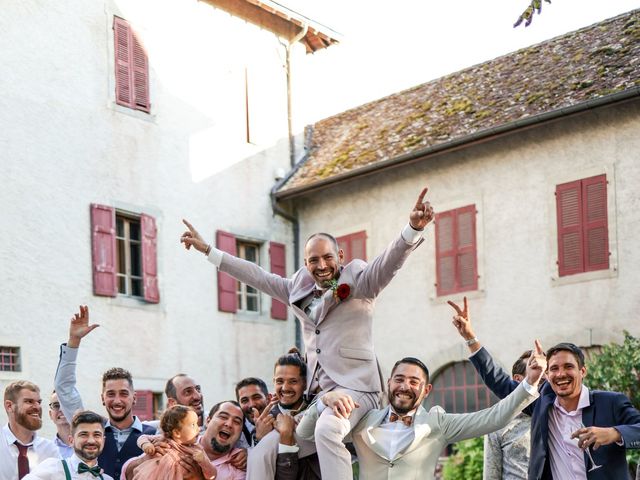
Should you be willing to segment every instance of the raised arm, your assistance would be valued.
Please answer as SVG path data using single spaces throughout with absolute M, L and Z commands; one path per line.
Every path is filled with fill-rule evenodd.
M 71 318 L 69 330 L 69 338 L 66 344 L 61 344 L 59 363 L 56 372 L 54 382 L 54 387 L 60 403 L 60 407 L 66 418 L 71 419 L 77 410 L 83 410 L 83 403 L 79 392 L 76 387 L 76 363 L 79 345 L 83 337 L 99 326 L 96 324 L 89 325 L 89 310 L 87 306 L 79 306 L 79 312 Z
M 505 427 L 510 420 L 536 399 L 539 395 L 537 389 L 538 384 L 546 368 L 546 358 L 540 344 L 536 339 L 536 347 L 528 361 L 526 379 L 518 385 L 516 389 L 498 403 L 489 408 L 476 412 L 464 414 L 452 414 L 440 413 L 439 422 L 442 433 L 449 443 L 454 443 L 466 439 L 481 436 Z
M 471 355 L 469 359 L 487 387 L 499 398 L 504 398 L 517 388 L 518 382 L 514 381 L 507 372 L 498 365 L 493 359 L 487 349 L 483 347 L 474 332 L 471 323 L 469 309 L 466 297 L 464 297 L 463 309 L 452 301 L 448 301 L 449 305 L 455 310 L 456 314 L 453 318 L 453 324 L 456 328 L 468 347 Z
M 420 193 L 409 215 L 409 221 L 399 237 L 392 242 L 385 250 L 374 259 L 357 275 L 354 296 L 362 298 L 375 298 L 382 289 L 386 287 L 404 263 L 409 254 L 421 243 L 423 229 L 434 219 L 434 211 L 429 201 L 424 201 L 428 188 L 424 187 Z
M 180 240 L 187 250 L 194 249 L 206 255 L 210 262 L 217 266 L 220 271 L 227 273 L 236 279 L 259 290 L 280 301 L 287 304 L 292 281 L 288 279 L 266 271 L 256 264 L 221 251 L 206 242 L 189 221 L 182 219 L 188 230 L 183 233 Z

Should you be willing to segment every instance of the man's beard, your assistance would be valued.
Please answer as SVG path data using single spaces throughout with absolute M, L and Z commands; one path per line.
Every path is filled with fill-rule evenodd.
M 95 459 L 98 458 L 101 452 L 99 446 L 98 447 L 94 452 L 89 452 L 84 450 L 84 448 L 88 445 L 84 445 L 83 447 L 79 449 L 74 447 L 74 451 L 78 457 L 84 460 L 90 461 Z
M 21 412 L 17 412 L 16 417 L 16 423 L 27 429 L 31 431 L 36 431 L 42 427 L 42 419 L 33 417 L 29 414 L 26 414 Z
M 121 415 L 117 417 L 113 415 L 113 412 L 109 409 L 106 411 L 108 412 L 109 420 L 119 422 L 123 420 L 128 417 L 131 413 L 132 409 L 125 410 Z
M 391 398 L 389 398 L 389 402 L 393 407 L 394 411 L 398 414 L 403 415 L 408 413 L 416 408 L 419 402 L 419 398 L 414 396 L 413 400 L 408 406 L 404 407 L 400 406 L 396 406 L 394 403 L 394 398 L 393 394 L 390 393 Z
M 212 438 L 211 442 L 211 446 L 214 452 L 218 453 L 223 454 L 227 452 L 231 449 L 232 444 L 224 445 L 219 444 L 215 438 Z

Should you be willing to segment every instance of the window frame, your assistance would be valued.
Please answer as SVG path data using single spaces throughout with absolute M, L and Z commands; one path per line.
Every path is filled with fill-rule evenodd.
M 143 240 L 141 216 L 137 215 L 117 209 L 115 209 L 116 225 L 116 247 L 115 251 L 116 259 L 116 270 L 117 294 L 125 296 L 144 300 L 144 288 L 143 259 L 142 246 Z M 131 255 L 131 245 L 138 245 L 139 251 L 139 276 L 134 276 L 132 272 Z M 125 257 L 124 261 L 125 273 L 120 273 L 120 253 L 119 242 L 122 239 L 124 243 L 124 251 Z M 138 240 L 131 240 L 130 229 L 132 222 L 137 222 L 139 232 L 139 236 Z M 118 233 L 118 220 L 124 221 L 124 237 L 120 237 Z M 140 283 L 140 295 L 133 294 L 133 283 L 134 279 Z M 125 292 L 120 292 L 120 280 L 123 277 L 125 281 Z
M 261 314 L 262 310 L 261 292 L 259 290 L 249 286 L 243 282 L 237 281 L 236 293 L 238 297 L 237 309 L 237 313 L 254 315 L 255 314 Z M 241 258 L 257 265 L 261 267 L 261 250 L 262 244 L 254 240 L 249 240 L 236 236 L 236 250 L 238 258 Z M 244 254 L 247 247 L 254 247 L 256 254 L 256 261 L 248 260 Z M 249 296 L 255 298 L 257 306 L 256 310 L 247 309 L 247 300 Z M 249 293 L 247 289 L 251 288 L 256 291 Z
M 23 372 L 22 357 L 22 352 L 20 346 L 6 345 L 0 345 L 0 372 L 5 373 L 19 373 Z M 9 366 L 15 366 L 11 369 L 5 369 L 5 361 L 5 357 L 9 357 L 9 361 L 6 365 Z M 14 357 L 18 360 L 14 362 L 10 360 Z
M 150 90 L 150 69 L 148 55 L 139 34 L 129 21 L 117 15 L 113 15 L 112 29 L 113 33 L 113 67 L 114 81 L 115 103 L 130 110 L 143 112 L 147 114 L 151 113 Z M 120 49 L 119 39 L 126 34 L 126 60 L 119 58 Z M 129 101 L 123 98 L 123 91 L 128 89 Z M 126 86 L 122 83 L 126 75 Z

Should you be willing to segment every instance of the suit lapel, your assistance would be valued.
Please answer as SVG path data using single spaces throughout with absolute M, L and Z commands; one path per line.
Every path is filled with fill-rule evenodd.
M 594 425 L 595 409 L 595 405 L 593 396 L 593 392 L 589 389 L 589 399 L 590 405 L 582 410 L 582 423 L 587 427 L 595 426 Z
M 383 422 L 389 413 L 389 405 L 386 408 L 370 414 L 365 427 L 358 433 L 364 442 L 375 454 L 388 461 L 390 460 L 387 456 L 387 454 L 377 441 L 376 441 L 371 432 Z

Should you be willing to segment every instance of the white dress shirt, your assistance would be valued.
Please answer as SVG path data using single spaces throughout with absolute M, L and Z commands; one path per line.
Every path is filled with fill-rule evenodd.
M 554 479 L 573 480 L 586 480 L 587 476 L 583 450 L 578 447 L 578 439 L 571 439 L 571 434 L 582 427 L 582 410 L 590 405 L 588 388 L 583 385 L 579 400 L 577 409 L 568 413 L 559 403 L 557 397 L 549 413 L 548 423 L 549 433 L 548 441 L 551 472 Z
M 407 426 L 401 421 L 390 422 L 390 417 L 392 413 L 396 413 L 390 405 L 389 411 L 384 421 L 377 427 L 372 429 L 370 433 L 375 440 L 383 449 L 388 459 L 394 459 L 401 452 L 408 448 L 415 437 L 415 430 L 413 426 Z M 398 416 L 408 416 L 415 417 L 415 409 L 406 414 Z
M 13 443 L 17 440 L 7 424 L 2 429 L 0 436 L 0 480 L 18 480 L 18 468 L 17 464 L 18 454 L 18 447 Z M 29 465 L 31 470 L 46 459 L 51 458 L 59 459 L 59 454 L 57 446 L 50 440 L 40 437 L 34 431 L 32 442 L 28 444 L 29 447 L 27 455 L 29 460 Z
M 24 477 L 23 480 L 65 480 L 65 471 L 61 459 L 47 459 L 36 468 L 31 470 L 31 473 Z M 66 459 L 70 475 L 72 480 L 97 480 L 101 478 L 104 480 L 113 480 L 111 476 L 102 473 L 100 477 L 95 477 L 92 473 L 88 472 L 78 473 L 78 467 L 82 460 L 74 453 L 72 456 Z

